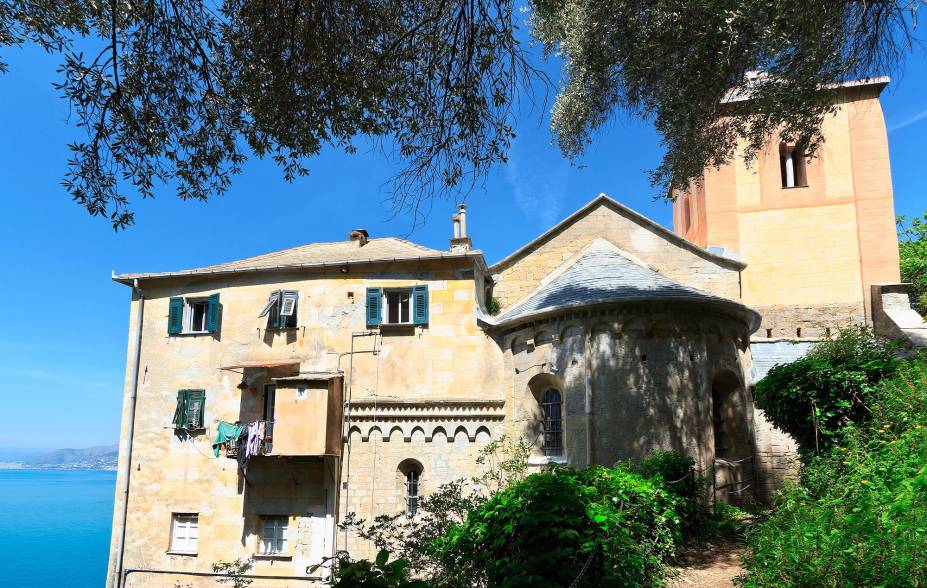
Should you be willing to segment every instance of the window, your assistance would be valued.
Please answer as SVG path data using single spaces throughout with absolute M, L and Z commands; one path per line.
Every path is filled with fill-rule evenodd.
M 421 471 L 416 468 L 410 468 L 406 473 L 405 489 L 406 496 L 405 500 L 406 504 L 406 514 L 409 516 L 416 516 L 419 500 L 419 483 Z
M 258 317 L 268 316 L 267 329 L 278 329 L 297 328 L 297 322 L 298 292 L 286 290 L 276 290 L 269 295 L 267 303 Z
M 686 196 L 683 197 L 682 203 L 684 222 L 684 231 L 688 232 L 691 227 L 691 215 L 690 200 L 687 194 Z
M 780 166 L 782 186 L 784 188 L 806 187 L 807 185 L 805 153 L 803 148 L 790 145 L 783 144 L 780 145 Z
M 202 429 L 204 425 L 204 416 L 205 390 L 180 390 L 177 394 L 177 403 L 173 420 L 174 428 L 181 429 Z
M 550 456 L 560 456 L 563 452 L 562 401 L 560 392 L 554 389 L 550 389 L 545 392 L 542 401 L 544 454 Z
M 213 333 L 218 332 L 220 307 L 218 293 L 204 298 L 191 298 L 173 297 L 169 299 L 168 335 L 185 334 L 192 334 Z
M 172 525 L 170 551 L 178 553 L 197 554 L 198 538 L 198 514 L 178 514 L 176 513 L 172 515 Z
M 418 285 L 406 288 L 367 288 L 367 303 L 366 322 L 368 327 L 374 327 L 382 325 L 421 325 L 428 324 L 429 318 L 429 298 L 427 285 Z
M 288 555 L 288 517 L 284 516 L 261 516 L 261 534 L 260 549 L 259 553 L 262 555 Z

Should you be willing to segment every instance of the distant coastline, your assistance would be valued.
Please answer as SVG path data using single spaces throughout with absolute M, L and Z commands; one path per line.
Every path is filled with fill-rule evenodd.
M 65 448 L 39 454 L 26 456 L 12 455 L 8 452 L 4 456 L 4 451 L 0 450 L 0 470 L 106 470 L 111 471 L 116 470 L 118 455 L 118 445 L 113 444 L 79 449 Z

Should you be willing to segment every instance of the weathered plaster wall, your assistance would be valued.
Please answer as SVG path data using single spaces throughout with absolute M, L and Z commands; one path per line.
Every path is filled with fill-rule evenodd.
M 494 342 L 476 325 L 477 296 L 472 267 L 456 262 L 436 262 L 410 270 L 407 266 L 370 266 L 366 272 L 355 266 L 348 275 L 339 272 L 248 274 L 208 279 L 175 279 L 141 284 L 146 297 L 124 566 L 209 571 L 211 563 L 250 557 L 256 552 L 255 537 L 247 531 L 260 504 L 249 506 L 250 489 L 262 487 L 261 478 L 248 483 L 240 476 L 234 460 L 213 457 L 211 445 L 217 421 L 251 420 L 260 416 L 263 386 L 270 376 L 290 375 L 288 368 L 244 370 L 249 389 L 239 390 L 243 370 L 225 371 L 219 367 L 248 363 L 293 360 L 302 371 L 347 371 L 351 346 L 351 333 L 365 331 L 365 288 L 429 284 L 430 316 L 429 326 L 386 332 L 375 338 L 378 354 L 363 353 L 353 356 L 353 396 L 386 399 L 500 399 L 503 393 L 496 377 L 502 362 Z M 305 575 L 306 566 L 331 552 L 331 527 L 340 472 L 334 459 L 321 463 L 266 457 L 253 462 L 268 461 L 267 485 L 294 478 L 302 480 L 274 498 L 276 513 L 292 516 L 299 530 L 291 539 L 295 551 L 291 560 L 256 560 L 254 573 Z M 219 292 L 222 311 L 219 334 L 167 336 L 168 299 L 172 296 L 200 296 Z M 265 330 L 266 320 L 257 316 L 271 291 L 281 288 L 299 291 L 299 328 L 280 332 Z M 205 430 L 193 435 L 177 435 L 171 424 L 178 389 L 206 389 Z M 200 535 L 198 556 L 168 555 L 171 512 L 199 512 Z M 356 338 L 355 351 L 370 350 L 375 337 Z M 116 495 L 114 537 L 121 519 L 122 497 Z M 136 301 L 132 305 L 129 364 L 131 359 Z M 125 466 L 125 414 L 120 463 Z M 132 388 L 127 374 L 126 397 Z
M 501 303 L 503 309 L 532 293 L 550 273 L 583 251 L 592 240 L 599 238 L 606 239 L 622 250 L 638 258 L 649 267 L 678 282 L 731 299 L 739 299 L 740 289 L 737 265 L 720 262 L 708 255 L 675 243 L 660 231 L 639 222 L 604 202 L 538 245 L 531 251 L 508 262 L 501 262 L 492 268 L 496 282 L 492 293 Z
M 783 188 L 781 184 L 778 137 L 774 139 L 748 164 L 742 144 L 732 164 L 707 170 L 702 185 L 692 190 L 691 198 L 706 211 L 705 226 L 684 227 L 681 218 L 682 198 L 677 198 L 674 213 L 675 231 L 698 244 L 720 246 L 738 253 L 748 266 L 743 273 L 743 302 L 761 310 L 765 322 L 755 336 L 763 336 L 771 328 L 775 336 L 795 336 L 796 330 L 802 328 L 802 337 L 822 335 L 826 327 L 835 329 L 845 323 L 869 320 L 869 288 L 872 283 L 894 283 L 899 280 L 898 257 L 887 135 L 878 95 L 881 88 L 873 86 L 841 91 L 834 113 L 823 120 L 824 142 L 807 165 L 807 187 Z

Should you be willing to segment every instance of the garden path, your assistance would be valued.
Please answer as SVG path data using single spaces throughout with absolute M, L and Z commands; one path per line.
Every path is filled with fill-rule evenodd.
M 707 543 L 689 548 L 682 555 L 680 564 L 676 569 L 679 574 L 668 581 L 668 588 L 729 588 L 735 585 L 732 580 L 743 572 L 740 556 L 745 550 L 744 545 L 733 538 L 718 538 Z

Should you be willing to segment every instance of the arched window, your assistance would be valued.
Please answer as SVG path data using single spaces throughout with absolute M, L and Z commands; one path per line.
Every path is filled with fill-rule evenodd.
M 542 400 L 543 419 L 544 451 L 545 455 L 552 456 L 560 456 L 563 452 L 562 404 L 562 398 L 560 392 L 555 389 L 548 389 L 544 394 Z
M 416 516 L 420 499 L 420 482 L 423 469 L 422 465 L 417 461 L 413 459 L 409 459 L 402 462 L 399 467 L 399 474 L 401 474 L 404 493 L 405 509 L 407 516 Z

